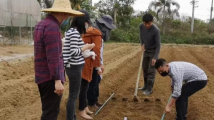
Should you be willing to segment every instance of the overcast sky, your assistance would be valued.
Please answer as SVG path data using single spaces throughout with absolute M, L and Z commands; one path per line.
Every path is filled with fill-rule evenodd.
M 210 18 L 210 12 L 211 4 L 211 0 L 198 0 L 197 6 L 198 6 L 195 10 L 195 17 L 198 18 L 203 19 L 201 20 L 206 20 Z M 192 5 L 190 4 L 191 0 L 175 0 L 180 4 L 180 8 L 179 13 L 182 15 L 187 15 L 191 16 L 192 14 Z M 136 0 L 134 6 L 133 4 L 134 10 L 144 11 L 148 9 L 148 7 L 149 3 L 153 0 Z M 95 3 L 99 1 L 100 0 L 92 0 L 94 4 Z

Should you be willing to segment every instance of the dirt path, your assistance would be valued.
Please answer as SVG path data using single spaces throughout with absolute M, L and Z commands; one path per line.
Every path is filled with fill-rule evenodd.
M 33 54 L 31 53 L 29 54 L 14 54 L 10 56 L 0 56 L 0 62 L 5 61 L 10 62 L 8 61 L 20 60 L 28 58 L 33 56 Z
M 114 91 L 115 94 L 114 99 L 109 101 L 109 102 L 96 117 L 95 115 L 93 120 L 120 120 L 126 117 L 131 120 L 160 120 L 167 101 L 170 94 L 170 79 L 161 77 L 157 74 L 153 94 L 150 96 L 144 96 L 139 90 L 138 95 L 139 102 L 135 103 L 132 101 L 134 92 L 136 79 L 141 55 L 139 46 L 132 44 L 106 44 L 105 46 L 104 59 L 106 71 L 100 85 L 100 99 L 103 103 Z M 0 104 L 0 120 L 37 120 L 40 118 L 41 110 L 41 105 L 37 86 L 34 82 L 34 74 L 33 61 L 32 57 L 27 59 L 13 62 L 8 62 L 8 60 L 0 61 L 0 97 L 1 95 Z M 205 46 L 191 46 L 181 45 L 177 46 L 171 45 L 164 45 L 161 50 L 160 58 L 164 58 L 168 61 L 186 61 L 194 63 L 203 69 L 207 74 L 209 78 L 209 82 L 207 86 L 189 99 L 188 120 L 210 120 L 214 119 L 213 113 L 214 111 L 214 81 L 213 83 L 214 75 L 214 67 L 213 58 L 214 54 L 213 47 Z M 59 117 L 59 120 L 64 120 L 66 113 L 66 105 L 68 93 L 68 81 L 65 85 L 66 90 L 61 103 L 61 109 Z M 165 120 L 172 120 L 176 117 L 174 108 L 172 113 L 167 115 Z M 140 85 L 141 87 L 143 84 L 143 80 L 141 76 Z M 146 97 L 149 101 L 145 101 Z
M 0 57 L 3 56 L 10 56 L 14 54 L 26 54 L 33 53 L 33 46 L 27 45 L 22 45 L 24 46 L 19 45 L 15 46 L 1 46 L 0 44 Z

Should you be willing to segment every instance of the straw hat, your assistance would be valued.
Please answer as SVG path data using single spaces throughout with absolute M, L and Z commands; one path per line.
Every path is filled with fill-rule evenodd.
M 68 13 L 74 16 L 80 16 L 84 15 L 84 13 L 74 10 L 71 8 L 71 4 L 69 0 L 55 0 L 53 4 L 52 8 L 44 9 L 40 11 L 43 12 L 57 12 Z

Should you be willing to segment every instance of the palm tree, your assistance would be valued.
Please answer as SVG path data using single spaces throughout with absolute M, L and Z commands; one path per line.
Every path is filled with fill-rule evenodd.
M 175 16 L 178 17 L 179 17 L 179 12 L 178 12 L 180 8 L 180 6 L 176 1 L 172 0 L 157 0 L 159 1 L 154 0 L 156 1 L 152 1 L 149 6 L 149 9 L 155 11 L 157 16 L 157 20 L 159 18 L 159 14 L 162 14 L 163 16 L 163 34 L 165 34 L 165 20 L 167 15 L 173 19 Z M 172 9 L 172 6 L 176 7 L 174 8 L 176 9 Z

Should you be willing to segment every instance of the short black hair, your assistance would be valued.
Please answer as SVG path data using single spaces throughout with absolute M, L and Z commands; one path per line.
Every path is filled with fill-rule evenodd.
M 150 14 L 148 13 L 144 15 L 142 19 L 144 23 L 145 22 L 148 23 L 148 22 L 152 22 L 153 20 L 153 16 Z
M 168 62 L 164 59 L 158 59 L 157 61 L 156 59 L 155 68 L 157 69 L 166 64 Z
M 81 34 L 85 34 L 86 32 L 85 22 L 87 22 L 88 21 L 85 16 L 77 16 L 79 17 L 74 17 L 71 24 L 71 28 L 76 28 L 79 33 Z

